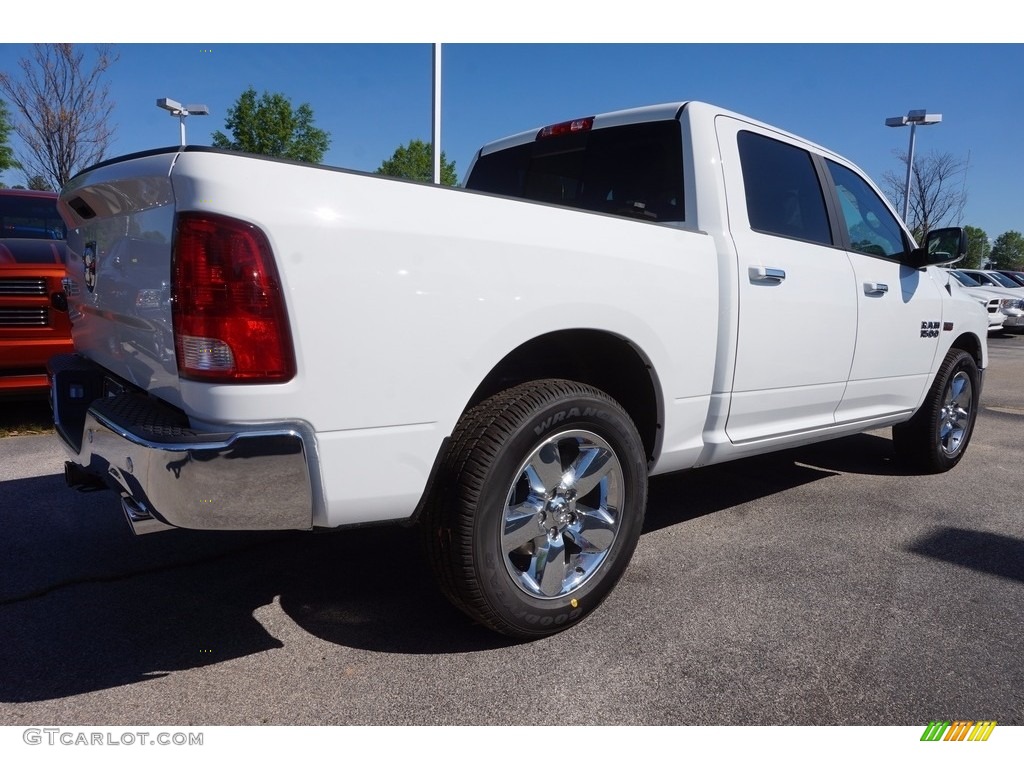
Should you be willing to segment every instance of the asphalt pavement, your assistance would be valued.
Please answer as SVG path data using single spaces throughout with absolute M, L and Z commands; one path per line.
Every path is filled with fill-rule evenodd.
M 997 720 L 1002 725 L 1023 725 L 1024 510 L 1024 335 L 991 338 L 991 358 L 974 439 L 961 465 L 943 476 L 908 475 L 894 460 L 887 431 L 652 480 L 645 531 L 623 580 L 602 607 L 579 626 L 545 640 L 516 644 L 474 625 L 436 593 L 413 530 L 396 527 L 336 532 L 234 534 L 175 531 L 133 537 L 111 492 L 79 493 L 64 487 L 62 452 L 54 435 L 0 438 L 0 725 L 226 725 L 247 724 L 478 725 L 924 725 L 935 719 Z

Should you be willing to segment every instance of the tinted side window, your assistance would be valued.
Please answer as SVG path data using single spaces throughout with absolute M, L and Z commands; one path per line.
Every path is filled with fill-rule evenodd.
M 0 237 L 54 240 L 63 240 L 66 236 L 65 225 L 58 212 L 56 198 L 40 198 L 9 195 L 0 195 Z
M 895 257 L 903 254 L 905 250 L 902 230 L 898 222 L 867 182 L 851 170 L 832 161 L 826 161 L 837 192 L 851 249 L 876 256 Z
M 745 189 L 748 216 L 752 229 L 771 234 L 831 245 L 832 239 L 824 198 L 811 155 L 803 149 L 754 133 L 743 131 L 737 136 Z
M 678 121 L 670 120 L 628 125 L 538 139 L 533 142 L 481 156 L 466 183 L 466 188 L 659 222 L 684 221 L 681 135 Z

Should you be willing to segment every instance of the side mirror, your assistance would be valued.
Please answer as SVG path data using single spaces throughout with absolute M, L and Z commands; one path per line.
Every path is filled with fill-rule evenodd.
M 966 256 L 968 243 L 965 229 L 958 227 L 951 227 L 933 230 L 928 233 L 924 246 L 916 249 L 911 253 L 911 265 L 919 268 L 931 265 L 946 264 L 951 264 L 961 260 Z

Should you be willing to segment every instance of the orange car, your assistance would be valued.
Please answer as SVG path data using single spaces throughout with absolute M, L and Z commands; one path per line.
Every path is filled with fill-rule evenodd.
M 71 328 L 62 281 L 65 275 L 65 226 L 58 213 L 56 192 L 0 189 L 0 396 L 45 393 L 47 389 L 46 363 L 51 356 L 72 351 Z

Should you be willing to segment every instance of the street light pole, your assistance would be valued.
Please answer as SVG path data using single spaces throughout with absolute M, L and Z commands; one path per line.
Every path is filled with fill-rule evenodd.
M 435 43 L 433 47 L 433 88 L 432 111 L 432 163 L 433 169 L 432 176 L 434 184 L 440 184 L 442 172 L 441 153 L 441 81 L 442 53 L 441 44 Z
M 156 101 L 156 105 L 160 108 L 167 110 L 171 115 L 179 117 L 180 133 L 180 145 L 185 147 L 186 143 L 185 117 L 196 115 L 208 115 L 209 111 L 206 105 L 200 104 L 192 104 L 185 106 L 172 99 L 166 98 L 161 98 Z
M 909 226 L 908 220 L 914 152 L 915 152 L 916 129 L 917 125 L 929 125 L 941 122 L 942 114 L 928 114 L 925 109 L 909 111 L 907 115 L 889 118 L 885 119 L 885 126 L 890 127 L 902 127 L 909 124 L 911 128 L 908 154 L 903 211 L 903 221 Z
M 903 219 L 906 224 L 908 218 L 909 208 L 909 199 L 911 191 L 912 173 L 916 139 L 916 131 L 917 123 L 911 123 L 910 136 L 905 184 L 905 194 L 903 214 Z

